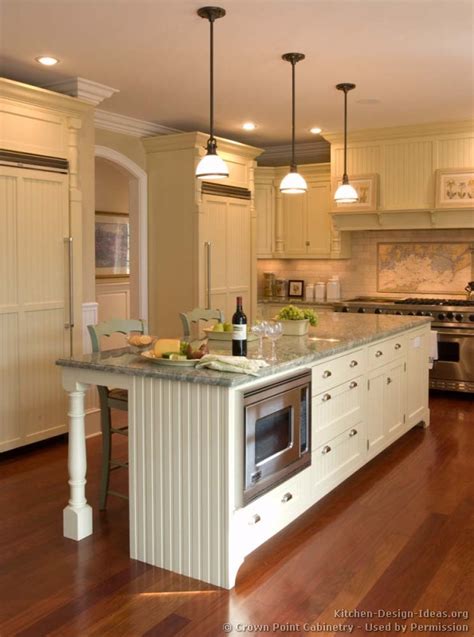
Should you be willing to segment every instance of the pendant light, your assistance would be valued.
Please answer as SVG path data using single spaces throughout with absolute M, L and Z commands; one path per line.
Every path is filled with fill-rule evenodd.
M 214 21 L 225 16 L 226 12 L 223 8 L 210 6 L 198 9 L 197 14 L 201 17 L 208 20 L 210 24 L 210 136 L 207 142 L 206 154 L 200 161 L 196 169 L 196 177 L 200 179 L 222 179 L 229 176 L 229 172 L 225 163 L 217 153 L 217 143 L 214 134 L 214 46 L 213 29 Z
M 292 156 L 291 160 L 290 171 L 282 180 L 280 184 L 280 192 L 288 194 L 294 194 L 305 193 L 307 190 L 307 184 L 303 177 L 298 173 L 295 158 L 295 66 L 297 62 L 305 59 L 305 55 L 300 53 L 287 53 L 282 55 L 282 59 L 291 63 L 292 67 Z
M 351 83 L 341 83 L 335 86 L 339 90 L 344 92 L 344 171 L 342 179 L 342 184 L 338 187 L 334 196 L 334 200 L 338 203 L 356 203 L 359 199 L 357 192 L 354 187 L 350 185 L 347 170 L 347 93 L 356 87 L 356 85 Z

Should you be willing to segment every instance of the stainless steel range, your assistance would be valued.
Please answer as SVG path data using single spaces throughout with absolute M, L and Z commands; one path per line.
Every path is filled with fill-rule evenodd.
M 345 312 L 427 316 L 433 319 L 432 328 L 438 332 L 438 360 L 434 362 L 433 368 L 430 372 L 430 388 L 437 389 L 474 393 L 474 300 L 462 299 L 441 299 L 409 297 L 404 299 L 394 298 L 366 297 L 358 297 L 354 299 L 336 304 L 335 311 Z

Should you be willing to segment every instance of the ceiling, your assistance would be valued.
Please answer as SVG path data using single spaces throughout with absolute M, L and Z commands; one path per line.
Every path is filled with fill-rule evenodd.
M 358 88 L 349 95 L 349 127 L 355 129 L 466 119 L 474 113 L 473 46 L 473 0 L 221 0 L 228 14 L 215 24 L 216 76 L 215 124 L 218 135 L 265 147 L 289 143 L 291 67 L 280 55 L 291 50 L 306 53 L 306 59 L 297 65 L 297 142 L 317 141 L 308 128 L 319 125 L 325 132 L 342 130 L 342 95 L 334 89 L 336 82 L 355 82 Z M 2 0 L 3 76 L 40 86 L 70 77 L 79 76 L 121 90 L 101 104 L 99 108 L 184 130 L 208 130 L 208 74 L 209 24 L 195 14 L 197 9 L 207 3 L 197 0 Z M 58 57 L 62 63 L 50 68 L 39 66 L 33 58 L 45 53 Z M 241 124 L 249 119 L 259 126 L 254 132 L 243 132 Z

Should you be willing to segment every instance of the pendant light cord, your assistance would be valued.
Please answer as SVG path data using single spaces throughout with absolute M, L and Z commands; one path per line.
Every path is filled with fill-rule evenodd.
M 347 172 L 347 89 L 344 89 L 344 164 L 343 183 L 346 183 L 348 181 Z
M 214 37 L 213 30 L 214 20 L 212 17 L 209 19 L 210 23 L 210 140 L 214 142 L 214 122 L 213 124 L 214 116 Z
M 295 69 L 296 61 L 294 60 L 291 62 L 292 66 L 292 152 L 291 169 L 296 171 L 295 152 Z

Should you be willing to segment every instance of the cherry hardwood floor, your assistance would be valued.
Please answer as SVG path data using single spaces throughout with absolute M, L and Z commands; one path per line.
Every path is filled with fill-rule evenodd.
M 186 637 L 213 637 L 226 634 L 224 624 L 233 624 L 232 634 L 271 635 L 338 635 L 351 629 L 353 635 L 400 633 L 405 626 L 407 634 L 440 633 L 443 626 L 471 636 L 474 632 L 474 490 L 473 486 L 474 430 L 474 402 L 471 396 L 434 394 L 431 398 L 431 428 L 415 428 L 247 559 L 239 572 L 236 588 L 230 592 L 128 559 L 128 514 L 126 501 L 110 497 L 107 513 L 97 511 L 100 456 L 100 438 L 88 440 L 88 498 L 94 507 L 94 535 L 78 543 L 62 537 L 62 509 L 68 499 L 66 467 L 67 444 L 64 438 L 3 455 L 0 465 L 0 636 L 5 637 Z M 400 612 L 420 610 L 448 614 L 459 611 L 460 617 L 400 618 Z M 126 474 L 112 476 L 117 489 L 126 487 Z M 374 618 L 343 616 L 355 611 L 375 614 Z M 117 449 L 125 454 L 125 444 L 119 439 Z M 399 617 L 388 617 L 388 611 L 398 611 Z

